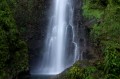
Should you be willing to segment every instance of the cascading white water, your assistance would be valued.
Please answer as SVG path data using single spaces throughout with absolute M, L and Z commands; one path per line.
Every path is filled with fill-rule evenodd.
M 75 61 L 79 59 L 78 50 L 78 45 L 75 40 L 75 31 L 73 25 L 73 13 L 74 9 L 73 8 L 72 1 L 70 0 L 54 0 L 53 2 L 54 8 L 51 9 L 55 9 L 52 11 L 54 11 L 50 21 L 50 23 L 48 27 L 47 37 L 46 39 L 45 48 L 44 46 L 45 50 L 43 53 L 44 54 L 43 57 L 42 61 L 39 67 L 33 72 L 31 73 L 36 74 L 42 74 L 51 75 L 58 74 L 65 70 L 67 68 L 71 66 Z M 70 38 L 72 41 L 67 42 Z M 70 45 L 73 47 L 74 48 L 70 48 Z M 67 51 L 71 49 L 72 49 L 72 51 Z M 68 31 L 71 30 L 70 32 Z M 68 44 L 69 42 L 70 44 Z

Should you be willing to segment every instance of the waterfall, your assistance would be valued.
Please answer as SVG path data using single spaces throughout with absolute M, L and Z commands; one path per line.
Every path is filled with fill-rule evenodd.
M 53 10 L 49 25 L 48 24 L 48 29 L 45 43 L 43 55 L 42 62 L 40 62 L 40 66 L 35 69 L 32 73 L 35 74 L 40 74 L 53 75 L 58 74 L 62 72 L 67 68 L 71 66 L 75 63 L 75 61 L 79 59 L 79 57 L 78 53 L 79 47 L 76 40 L 75 39 L 75 31 L 73 21 L 74 9 L 72 0 L 53 0 L 53 6 L 52 8 Z

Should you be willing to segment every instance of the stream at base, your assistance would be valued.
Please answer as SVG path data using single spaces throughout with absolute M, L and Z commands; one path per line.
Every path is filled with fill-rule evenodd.
M 34 75 L 33 77 L 32 75 L 30 79 L 56 79 L 57 76 L 55 75 Z

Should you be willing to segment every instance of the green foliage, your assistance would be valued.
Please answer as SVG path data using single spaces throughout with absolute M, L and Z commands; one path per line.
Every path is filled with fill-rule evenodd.
M 78 66 L 73 66 L 67 73 L 67 78 L 65 79 L 120 79 L 120 0 L 83 0 L 84 3 L 83 8 L 83 16 L 84 14 L 85 18 L 90 19 L 94 18 L 98 20 L 98 23 L 96 23 L 92 26 L 90 34 L 91 42 L 92 42 L 94 47 L 98 47 L 96 48 L 100 50 L 97 52 L 101 52 L 102 56 L 102 58 L 94 63 L 91 63 L 91 66 L 80 67 L 80 65 Z
M 81 78 L 81 69 L 79 67 L 73 66 L 68 72 L 66 75 L 68 76 L 68 79 L 77 79 Z
M 92 27 L 91 32 L 91 39 L 94 45 L 95 46 L 100 47 L 99 49 L 103 51 L 101 52 L 103 55 L 104 60 L 102 61 L 102 65 L 98 66 L 100 67 L 104 67 L 103 68 L 101 71 L 98 67 L 97 69 L 99 73 L 97 74 L 103 73 L 105 74 L 102 74 L 101 78 L 106 79 L 119 79 L 120 77 L 120 61 L 119 63 L 120 59 L 120 13 L 119 15 L 120 11 L 120 0 L 84 0 L 85 3 L 83 7 L 84 12 L 84 16 L 88 17 L 89 18 L 94 18 L 92 17 L 99 19 L 97 20 L 101 20 L 101 22 L 99 23 L 97 23 Z M 94 14 L 94 11 L 97 11 L 98 15 Z M 100 2 L 100 1 L 105 1 L 101 3 Z M 93 8 L 92 6 L 96 7 L 97 8 Z M 88 12 L 90 13 L 86 13 L 86 11 Z M 102 5 L 105 4 L 105 6 Z M 87 7 L 87 8 L 84 7 L 88 6 Z M 97 16 L 100 15 L 99 17 Z M 98 61 L 97 63 L 99 63 Z
M 95 74 L 96 68 L 95 67 L 89 66 L 85 68 L 83 74 L 84 72 L 83 76 L 83 79 L 95 79 L 93 75 L 94 72 Z
M 84 8 L 83 13 L 83 15 L 87 18 L 100 18 L 101 16 L 104 12 L 104 10 L 103 10 L 105 7 L 106 6 L 102 4 L 101 0 L 84 0 L 83 10 Z M 107 4 L 106 3 L 106 5 L 107 5 Z
M 96 68 L 91 66 L 81 67 L 79 63 L 77 61 L 77 64 L 76 64 L 69 69 L 66 73 L 64 77 L 64 79 L 96 79 L 94 76 L 95 71 L 96 73 Z
M 28 59 L 27 48 L 26 44 L 20 37 L 19 32 L 16 27 L 15 21 L 13 17 L 12 13 L 8 4 L 6 0 L 0 0 L 0 79 L 10 79 L 17 74 L 19 74 L 17 73 L 26 69 L 27 69 L 28 65 Z

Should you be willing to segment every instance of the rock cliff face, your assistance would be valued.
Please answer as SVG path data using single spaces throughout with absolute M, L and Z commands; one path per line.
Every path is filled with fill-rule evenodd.
M 35 63 L 36 57 L 37 59 L 38 53 L 39 53 L 43 50 L 40 50 L 43 48 L 45 36 L 46 36 L 46 33 L 49 17 L 48 15 L 51 13 L 49 12 L 50 6 L 52 1 L 50 0 L 17 0 L 14 15 L 15 15 L 16 23 L 20 32 L 21 32 L 22 37 L 27 41 L 28 46 L 29 50 L 30 62 L 31 65 L 34 61 Z
M 91 20 L 89 19 L 85 19 L 84 15 L 83 17 L 83 12 L 82 8 L 83 4 L 83 0 L 77 0 L 75 1 L 74 2 L 74 9 L 75 7 L 74 16 L 74 21 L 76 32 L 77 37 L 76 35 L 76 37 L 79 42 L 80 48 L 79 53 L 80 51 L 80 60 L 92 60 L 93 59 L 94 60 L 97 56 L 96 54 L 95 56 L 94 49 L 92 47 L 90 40 L 89 36 L 90 37 L 89 33 L 90 35 L 90 26 L 96 22 L 96 20 L 95 19 Z
M 86 58 L 85 55 L 87 48 L 88 39 L 87 41 L 88 36 L 87 33 L 88 35 L 87 30 L 88 29 L 84 26 L 85 20 L 82 14 L 82 7 L 83 3 L 82 2 L 84 1 L 80 0 L 78 0 L 74 1 L 75 6 L 74 4 L 75 9 L 74 16 L 74 21 L 76 32 L 77 37 L 76 35 L 76 37 L 79 42 L 80 50 L 79 49 L 80 55 L 80 60 L 82 60 Z
M 50 1 L 42 0 L 33 0 L 35 1 L 31 4 L 33 4 L 33 8 L 30 10 L 32 11 L 30 16 L 30 20 L 27 26 L 27 34 L 26 32 L 27 39 L 26 37 L 28 44 L 30 56 L 30 65 L 32 66 L 37 59 L 35 59 L 39 57 L 37 56 L 42 56 L 38 54 L 42 53 L 43 45 L 44 45 L 44 41 L 46 36 L 46 32 L 49 18 L 48 15 L 49 15 L 49 11 L 48 11 L 50 7 Z
M 38 51 L 35 49 L 41 48 L 40 43 L 44 43 L 41 41 L 44 40 L 45 32 L 47 28 L 46 28 L 48 21 L 49 17 L 48 16 L 49 12 L 50 0 L 49 1 L 43 0 L 17 0 L 16 9 L 15 7 L 15 12 L 14 16 L 15 14 L 16 23 L 18 27 L 19 31 L 20 29 L 21 34 L 26 41 L 27 41 L 29 49 L 29 52 L 34 52 Z
M 42 47 L 43 48 L 45 36 L 46 36 L 46 33 L 49 17 L 48 18 L 49 13 L 49 9 L 51 4 L 51 0 L 17 0 L 16 7 L 14 8 L 15 10 L 14 14 L 17 26 L 18 26 L 18 30 L 21 32 L 21 36 L 27 41 L 29 52 L 30 67 L 28 68 L 32 68 L 31 67 L 34 62 L 36 62 L 37 59 L 36 59 L 38 55 L 41 51 Z M 29 71 L 24 71 L 19 74 L 18 75 L 18 79 L 28 79 L 29 77 L 28 75 Z

